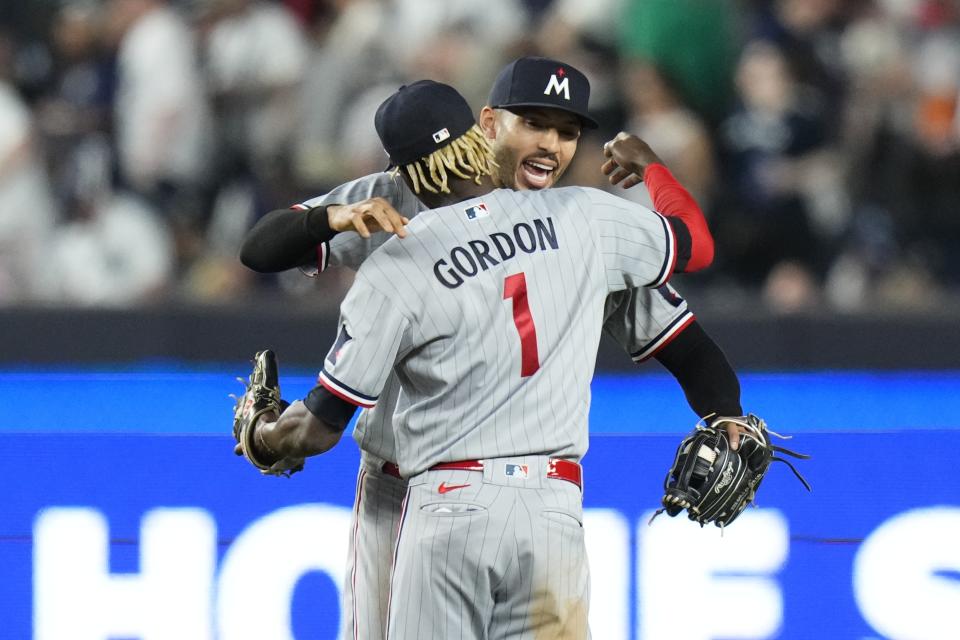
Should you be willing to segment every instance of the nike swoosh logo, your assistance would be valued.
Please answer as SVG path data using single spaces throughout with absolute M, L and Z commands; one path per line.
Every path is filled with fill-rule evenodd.
M 441 483 L 438 488 L 438 493 L 443 494 L 447 493 L 454 490 L 460 489 L 471 486 L 470 484 L 448 485 L 445 483 Z

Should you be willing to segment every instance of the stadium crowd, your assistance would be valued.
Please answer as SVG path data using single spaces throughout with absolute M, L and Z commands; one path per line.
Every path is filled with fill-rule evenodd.
M 753 300 L 779 313 L 815 309 L 855 312 L 882 308 L 929 310 L 960 287 L 960 0 L 55 0 L 15 0 L 0 7 L 0 305 L 65 304 L 120 306 L 188 301 L 220 303 L 266 292 L 301 300 L 316 287 L 346 287 L 350 275 L 314 282 L 295 273 L 258 277 L 235 259 L 242 237 L 260 214 L 321 193 L 346 180 L 385 168 L 385 157 L 372 125 L 376 105 L 405 81 L 429 77 L 457 86 L 479 112 L 496 71 L 518 55 L 541 54 L 568 61 L 587 73 L 592 83 L 591 108 L 603 127 L 585 136 L 564 182 L 608 188 L 599 170 L 602 143 L 623 129 L 644 137 L 703 205 L 718 243 L 713 270 L 681 283 L 710 305 Z M 639 187 L 623 195 L 644 200 L 646 191 Z

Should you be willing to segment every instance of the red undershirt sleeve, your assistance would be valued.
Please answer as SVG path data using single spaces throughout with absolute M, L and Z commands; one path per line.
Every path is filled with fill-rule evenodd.
M 664 165 L 655 163 L 648 166 L 644 173 L 644 181 L 652 198 L 655 210 L 668 218 L 678 232 L 678 260 L 677 271 L 686 272 L 694 272 L 704 269 L 712 263 L 715 251 L 713 238 L 701 209 L 695 200 Z M 680 221 L 687 233 L 677 228 Z

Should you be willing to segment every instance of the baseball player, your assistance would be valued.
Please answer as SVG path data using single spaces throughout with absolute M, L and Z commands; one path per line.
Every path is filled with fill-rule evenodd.
M 257 424 L 260 459 L 309 457 L 333 447 L 357 406 L 376 407 L 393 368 L 404 385 L 394 411 L 395 453 L 400 476 L 409 479 L 396 546 L 387 638 L 494 638 L 587 637 L 588 571 L 583 547 L 580 458 L 586 453 L 590 381 L 608 296 L 631 288 L 663 286 L 678 265 L 674 226 L 661 215 L 601 191 L 570 187 L 544 191 L 495 190 L 454 205 L 422 213 L 409 224 L 407 238 L 392 238 L 365 260 L 342 306 L 339 336 L 326 357 L 317 385 L 304 400 L 293 403 L 277 421 Z M 401 138 L 426 140 L 440 123 L 455 131 L 457 104 L 445 104 L 432 83 L 400 89 L 378 111 L 378 130 L 385 141 L 402 130 Z M 484 192 L 489 163 L 465 164 L 466 177 L 450 179 L 450 193 Z M 740 401 L 693 385 L 691 402 L 723 408 Z M 422 92 L 428 92 L 441 122 L 428 119 L 416 105 Z M 689 259 L 701 259 L 711 240 L 700 236 L 689 245 Z
M 331 264 L 356 266 L 389 235 L 374 233 L 379 228 L 405 236 L 404 224 L 426 207 L 421 200 L 437 205 L 445 195 L 439 185 L 421 179 L 415 168 L 405 163 L 404 180 L 388 174 L 377 174 L 349 183 L 322 197 L 310 200 L 290 211 L 270 212 L 250 233 L 242 256 L 246 265 L 270 272 L 313 262 L 321 271 Z M 567 166 L 576 148 L 577 124 L 592 125 L 585 112 L 589 88 L 579 71 L 555 61 L 527 57 L 509 65 L 499 77 L 484 113 L 494 116 L 486 121 L 486 133 L 500 159 L 498 181 L 510 187 L 550 187 Z M 354 435 L 363 451 L 363 464 L 358 479 L 350 568 L 345 592 L 345 637 L 381 637 L 386 607 L 387 579 L 399 509 L 407 485 L 398 478 L 391 426 L 393 405 L 399 394 L 399 382 L 391 376 L 376 408 L 362 412 Z M 640 289 L 618 293 L 608 298 L 605 330 L 621 343 L 638 361 L 655 356 L 677 376 L 693 403 L 698 393 L 690 391 L 693 371 L 706 353 L 729 375 L 718 374 L 708 388 L 721 389 L 723 379 L 731 379 L 727 414 L 739 414 L 737 381 L 718 348 L 702 332 L 682 299 L 667 286 L 657 291 Z M 639 139 L 622 135 L 606 150 L 610 158 L 604 168 L 614 183 L 625 177 L 614 157 L 635 172 L 630 180 L 637 180 L 657 158 Z M 700 211 L 662 167 L 651 170 L 647 180 L 661 211 Z M 482 150 L 482 139 L 475 137 L 471 117 L 446 130 L 449 135 L 465 129 L 462 144 L 472 146 L 475 155 Z M 545 98 L 537 98 L 555 77 L 567 77 L 567 84 Z M 717 408 L 716 404 L 702 402 L 693 408 L 702 416 Z M 433 105 L 426 91 L 418 108 L 427 114 Z M 566 102 L 569 91 L 579 107 L 579 115 Z M 677 347 L 665 348 L 675 337 L 684 334 Z M 358 233 L 333 234 L 333 230 L 356 229 Z M 511 157 L 515 159 L 513 171 L 506 171 Z M 456 190 L 462 179 L 447 183 Z M 398 144 L 384 138 L 385 147 Z M 547 173 L 546 184 L 537 172 Z M 347 207 L 333 203 L 357 203 Z M 390 157 L 403 158 L 394 150 Z

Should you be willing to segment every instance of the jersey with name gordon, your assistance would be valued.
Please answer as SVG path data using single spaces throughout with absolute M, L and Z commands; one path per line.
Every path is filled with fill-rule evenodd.
M 675 265 L 675 237 L 663 215 L 594 188 L 567 187 L 537 192 L 497 190 L 479 198 L 420 214 L 409 226 L 407 239 L 391 238 L 364 262 L 341 308 L 340 335 L 325 360 L 319 381 L 330 391 L 362 407 L 375 406 L 393 366 L 404 390 L 397 402 L 394 430 L 397 461 L 404 476 L 411 476 L 443 461 L 527 455 L 548 455 L 578 460 L 586 453 L 590 387 L 601 330 L 606 319 L 608 296 L 635 287 L 663 288 Z

